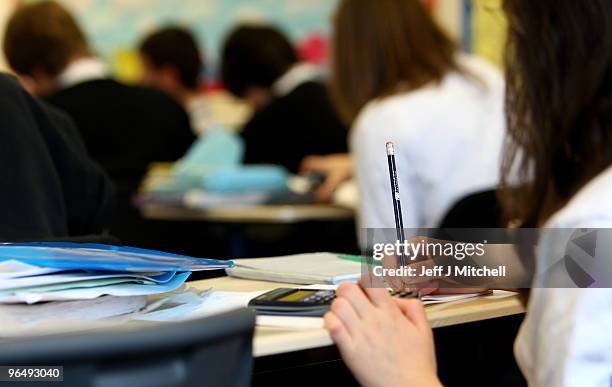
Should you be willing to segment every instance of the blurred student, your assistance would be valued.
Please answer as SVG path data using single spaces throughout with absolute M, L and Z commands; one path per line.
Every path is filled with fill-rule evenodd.
M 385 143 L 392 140 L 395 145 L 404 224 L 407 228 L 436 227 L 453 204 L 466 195 L 495 187 L 499 179 L 500 154 L 505 128 L 503 116 L 504 84 L 502 75 L 491 65 L 473 56 L 460 53 L 458 48 L 435 23 L 420 0 L 391 0 L 380 2 L 361 0 L 346 0 L 341 2 L 334 18 L 335 33 L 332 87 L 337 105 L 345 121 L 351 125 L 350 142 L 352 158 L 335 156 L 329 160 L 308 159 L 303 169 L 320 170 L 331 175 L 330 181 L 334 184 L 348 178 L 354 171 L 359 193 L 359 213 L 361 226 L 365 228 L 391 228 L 395 226 L 389 188 L 389 179 Z M 331 192 L 333 187 L 323 186 Z
M 98 234 L 102 233 L 109 227 L 113 208 L 113 188 L 105 174 L 88 156 L 72 120 L 64 114 L 35 100 L 11 77 L 0 73 L 0 116 L 3 120 L 0 129 L 0 241 L 32 241 Z
M 67 112 L 76 122 L 90 155 L 106 170 L 118 188 L 120 217 L 137 216 L 131 204 L 132 197 L 149 164 L 156 161 L 175 161 L 183 155 L 194 139 L 186 112 L 175 100 L 160 91 L 124 85 L 112 79 L 105 64 L 94 55 L 81 30 L 72 16 L 57 3 L 50 0 L 23 5 L 10 17 L 5 34 L 4 49 L 8 62 L 12 68 L 29 86 L 30 90 L 53 105 Z
M 555 263 L 565 250 L 567 242 L 554 237 L 561 229 L 600 228 L 593 268 L 601 273 L 610 273 L 612 265 L 606 247 L 612 226 L 612 49 L 612 3 L 608 0 L 593 0 L 586 3 L 573 0 L 558 0 L 553 3 L 528 0 L 504 0 L 504 6 L 509 22 L 509 43 L 507 53 L 509 139 L 503 171 L 503 188 L 516 179 L 513 169 L 519 167 L 519 189 L 501 191 L 509 217 L 543 228 L 537 250 L 535 275 L 525 318 L 515 344 L 515 355 L 530 387 L 610 386 L 612 371 L 612 336 L 609 332 L 612 319 L 611 288 L 563 288 L 547 285 L 559 278 L 567 276 L 566 265 Z M 432 334 L 421 302 L 392 299 L 384 289 L 361 289 L 354 285 L 343 285 L 338 291 L 339 295 L 325 321 L 346 362 L 363 386 L 439 386 Z
M 182 27 L 166 27 L 155 32 L 144 39 L 140 46 L 140 55 L 143 68 L 143 83 L 149 86 L 156 87 L 166 92 L 180 102 L 190 115 L 192 129 L 198 136 L 211 129 L 214 125 L 206 98 L 199 90 L 201 83 L 201 75 L 205 70 L 203 58 L 197 43 L 192 33 Z
M 297 172 L 302 159 L 308 155 L 323 155 L 346 152 L 347 148 L 347 132 L 330 101 L 326 87 L 321 81 L 321 73 L 316 66 L 299 62 L 295 50 L 285 36 L 275 28 L 267 26 L 243 25 L 231 32 L 224 44 L 222 56 L 222 77 L 225 84 L 232 93 L 248 102 L 256 111 L 241 133 L 245 142 L 245 163 L 250 164 L 270 163 L 284 166 L 293 172 Z

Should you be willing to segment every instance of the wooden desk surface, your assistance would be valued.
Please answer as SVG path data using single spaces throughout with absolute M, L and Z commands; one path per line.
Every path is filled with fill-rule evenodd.
M 285 224 L 309 221 L 321 221 L 348 220 L 354 218 L 354 210 L 338 206 L 319 204 L 300 204 L 298 205 L 262 205 L 246 207 L 234 207 L 210 209 L 171 208 L 152 205 L 142 205 L 141 212 L 145 218 L 153 220 L 194 221 L 205 221 L 231 223 L 278 223 Z
M 502 298 L 490 298 L 486 297 L 445 304 L 431 305 L 426 308 L 431 327 L 436 328 L 489 319 L 519 314 L 525 311 L 517 296 Z M 257 326 L 255 331 L 254 346 L 254 356 L 259 357 L 329 346 L 333 344 L 331 339 L 326 330 L 322 329 L 296 329 L 265 327 Z M 249 292 L 270 290 L 281 287 L 296 287 L 296 285 L 237 279 L 229 277 L 223 277 L 215 279 L 191 282 L 191 286 L 203 290 L 211 287 L 216 290 Z

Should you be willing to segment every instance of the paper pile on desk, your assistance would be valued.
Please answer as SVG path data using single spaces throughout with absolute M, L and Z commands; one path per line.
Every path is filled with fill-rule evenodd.
M 0 303 L 24 303 L 31 304 L 45 301 L 90 300 L 107 295 L 120 297 L 141 296 L 171 292 L 182 286 L 192 271 L 219 269 L 231 267 L 234 263 L 194 258 L 142 249 L 101 245 L 62 243 L 28 243 L 24 244 L 0 244 Z
M 103 296 L 95 299 L 49 302 L 31 305 L 25 304 L 6 304 L 0 305 L 0 319 L 2 326 L 0 337 L 11 337 L 41 335 L 73 331 L 79 331 L 113 327 L 136 320 L 151 321 L 180 321 L 182 316 L 187 315 L 199 308 L 206 298 L 208 291 L 200 292 L 188 287 L 183 287 L 176 291 L 158 296 Z

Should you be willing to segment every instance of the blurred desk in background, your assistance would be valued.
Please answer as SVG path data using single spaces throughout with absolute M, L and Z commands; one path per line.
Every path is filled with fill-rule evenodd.
M 167 207 L 147 204 L 140 207 L 143 218 L 154 220 L 189 221 L 201 221 L 244 224 L 251 223 L 265 223 L 288 224 L 311 221 L 325 221 L 350 220 L 354 218 L 354 210 L 338 206 L 321 204 L 272 205 L 261 205 L 249 207 L 235 207 L 208 209 L 196 209 Z
M 358 253 L 354 220 L 354 210 L 331 205 L 307 204 L 299 205 L 264 205 L 249 207 L 234 207 L 211 209 L 199 209 L 177 208 L 152 205 L 144 205 L 140 207 L 141 214 L 146 220 L 169 222 L 199 222 L 225 228 L 225 238 L 227 256 L 238 258 L 289 254 L 307 251 L 339 251 L 347 253 Z
M 147 247 L 163 250 L 168 246 L 173 250 L 189 255 L 206 256 L 213 258 L 228 257 L 236 258 L 284 255 L 298 253 L 320 251 L 333 251 L 347 253 L 359 253 L 356 237 L 355 210 L 347 207 L 331 204 L 304 203 L 284 204 L 259 204 L 251 203 L 202 207 L 190 206 L 184 195 L 169 195 L 170 200 L 160 200 L 151 195 L 147 195 L 154 187 L 158 187 L 174 179 L 171 163 L 152 163 L 141 187 L 141 195 L 136 203 L 143 219 L 156 226 L 161 230 L 155 244 Z M 210 247 L 220 248 L 211 256 Z M 206 250 L 198 246 L 209 246 Z M 191 248 L 182 248 L 188 244 Z
M 227 223 L 272 223 L 287 224 L 311 221 L 353 220 L 354 216 L 354 209 L 332 204 L 318 204 L 314 203 L 302 204 L 270 204 L 235 206 L 208 208 L 187 207 L 178 205 L 170 206 L 156 203 L 144 202 L 138 206 L 144 218 L 154 220 L 189 221 L 203 221 Z M 160 184 L 160 180 L 172 179 L 172 163 L 153 163 L 142 183 L 141 192 L 147 192 L 152 185 Z

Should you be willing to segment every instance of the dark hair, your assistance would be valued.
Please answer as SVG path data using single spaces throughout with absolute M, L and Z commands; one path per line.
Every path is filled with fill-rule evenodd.
M 56 76 L 63 71 L 72 57 L 86 54 L 90 51 L 84 35 L 75 20 L 67 10 L 54 1 L 43 1 L 22 6 L 18 8 L 8 21 L 4 39 L 4 51 L 8 62 L 15 72 L 25 75 L 31 75 L 38 69 L 42 70 L 52 77 Z
M 224 44 L 222 55 L 222 78 L 227 88 L 235 95 L 242 97 L 248 87 L 255 86 L 266 88 L 270 88 L 274 82 L 284 74 L 298 59 L 295 51 L 288 39 L 276 28 L 269 26 L 244 25 L 237 28 L 230 33 Z
M 507 95 L 508 138 L 504 161 L 500 193 L 509 219 L 516 219 L 529 226 L 541 225 L 554 212 L 566 204 L 581 187 L 612 164 L 612 2 L 608 0 L 576 1 L 572 0 L 539 1 L 529 0 L 505 0 L 504 7 L 509 19 L 509 38 L 506 56 L 507 80 L 508 84 Z
M 182 85 L 187 88 L 192 90 L 198 88 L 200 81 L 200 76 L 204 69 L 204 63 L 197 44 L 192 34 L 186 29 L 179 27 L 166 27 L 150 35 L 144 40 L 140 46 L 140 51 L 150 62 L 154 67 L 171 66 L 177 69 Z
M 435 23 L 420 0 L 342 0 L 334 18 L 335 32 L 333 62 L 332 90 L 338 109 L 347 123 L 351 123 L 365 104 L 374 99 L 406 91 L 417 89 L 432 81 L 441 81 L 447 72 L 460 69 L 455 60 L 457 48 L 455 44 Z

